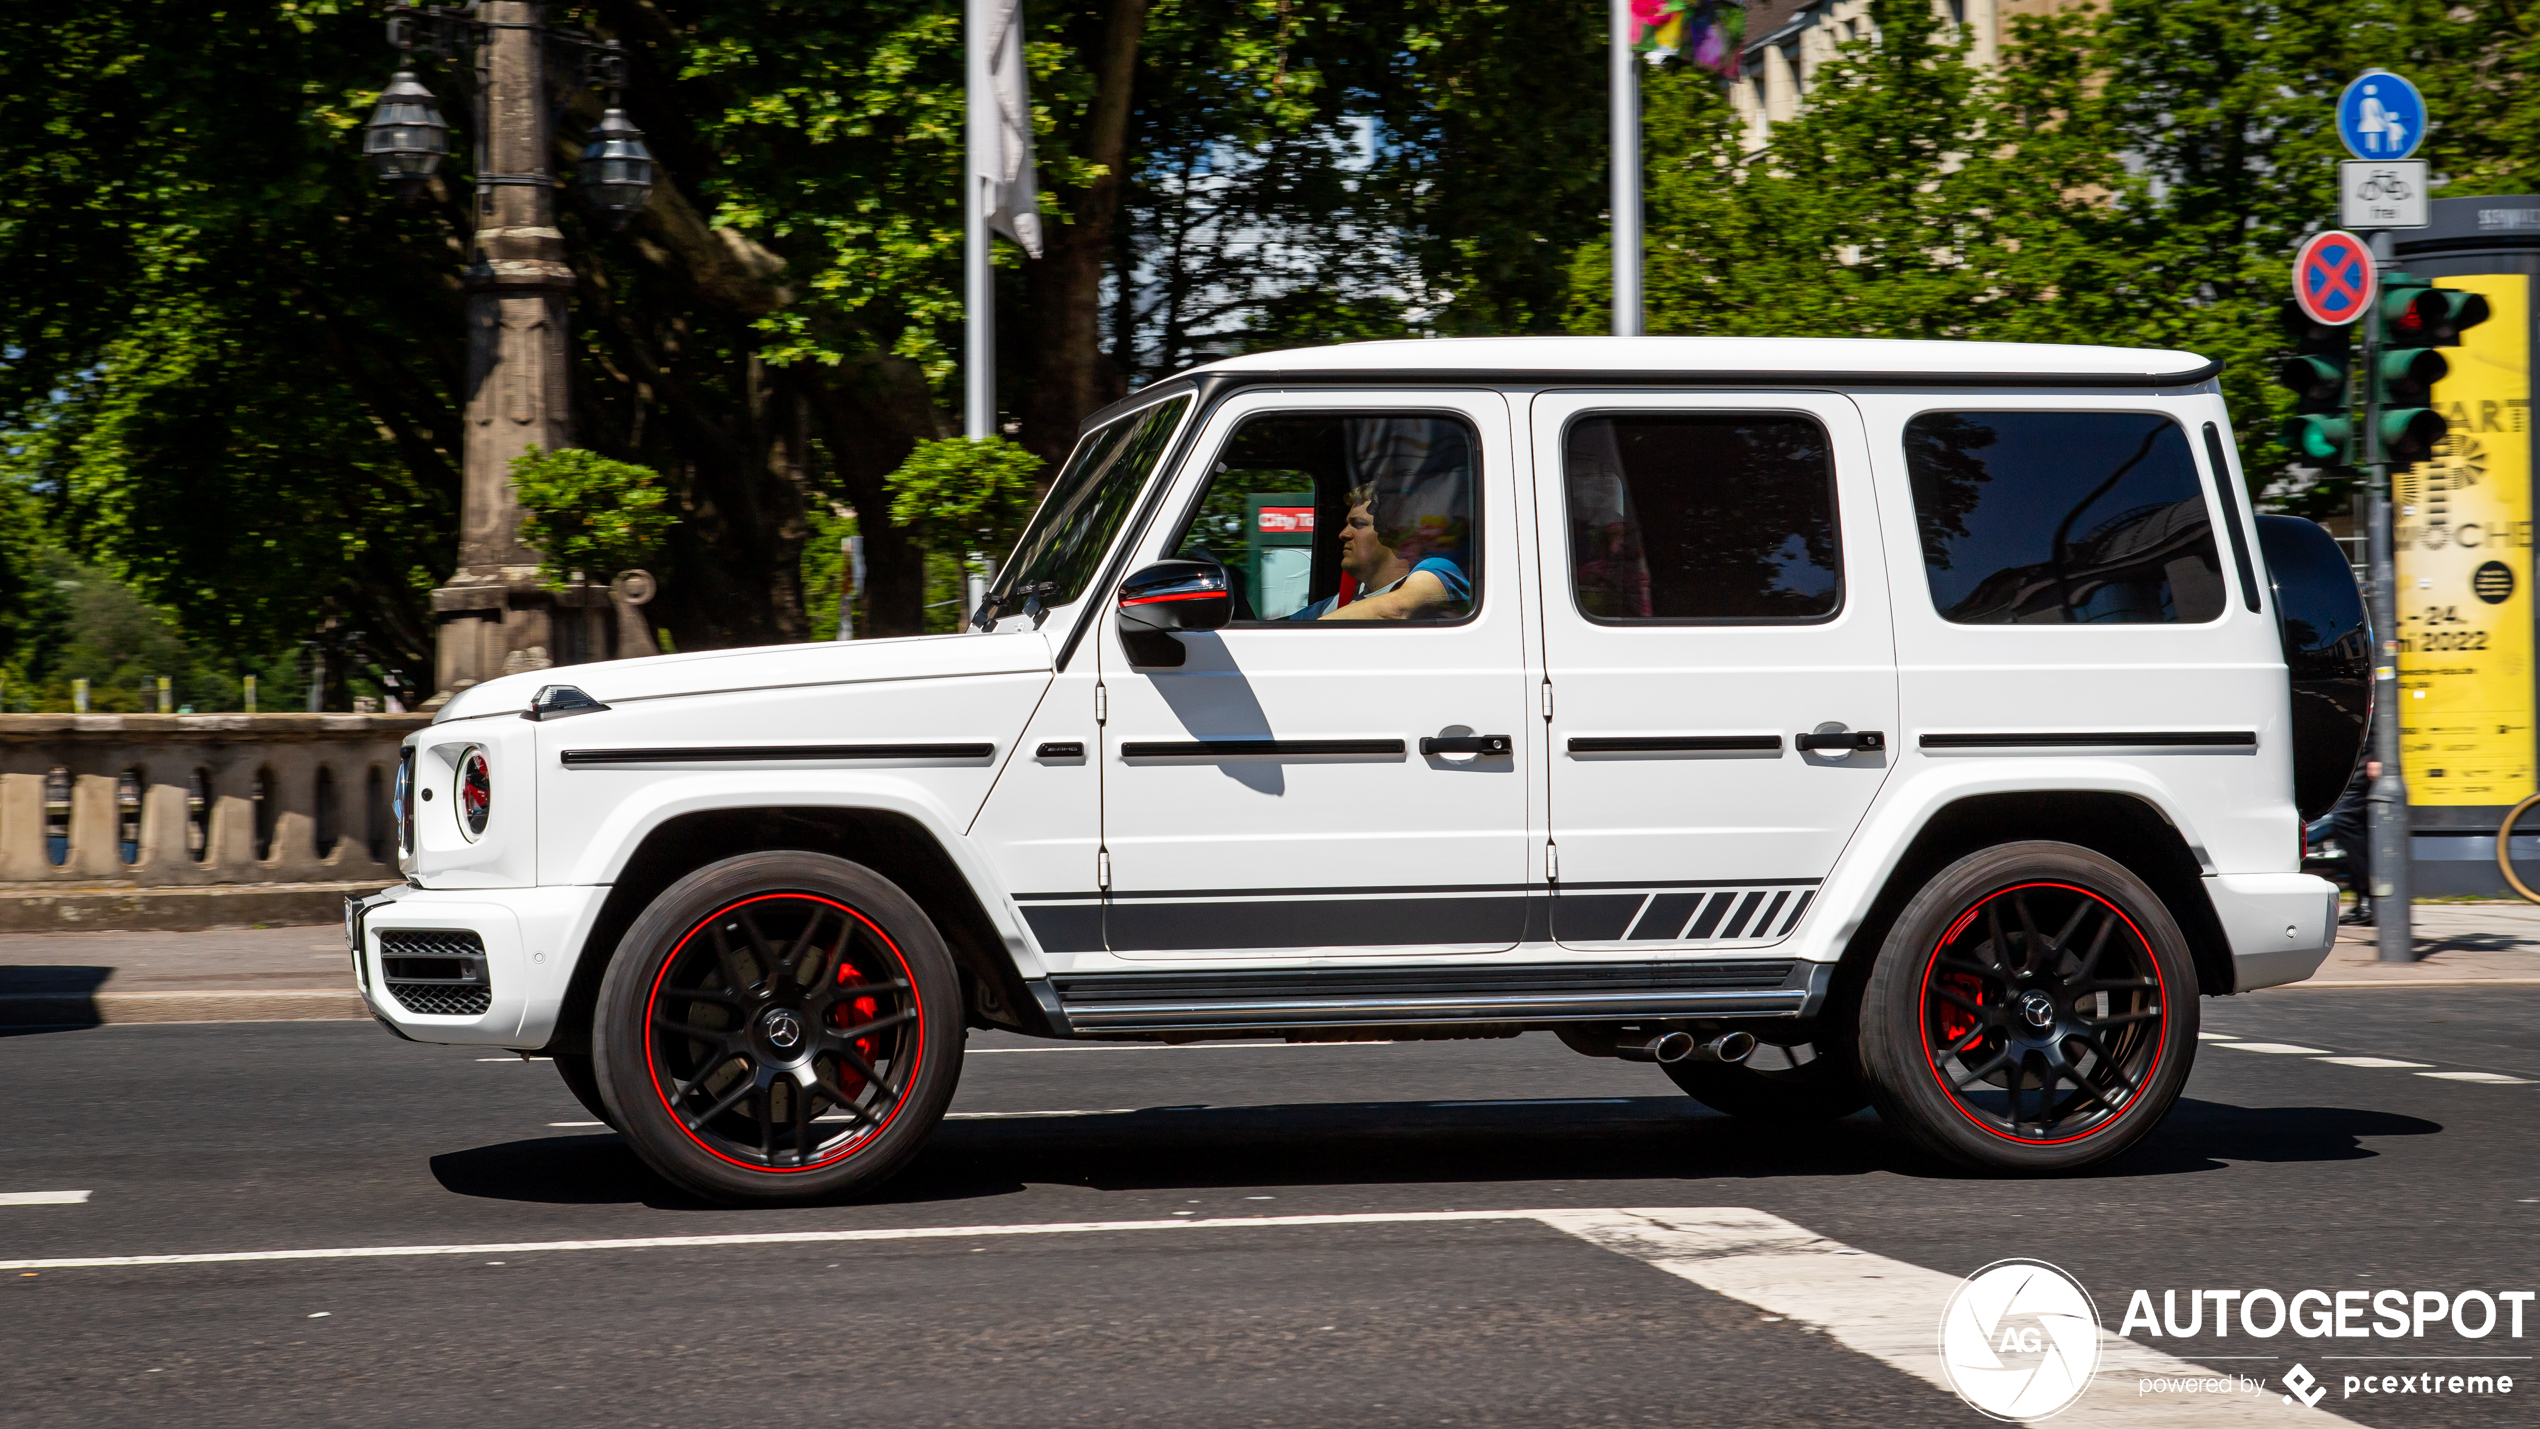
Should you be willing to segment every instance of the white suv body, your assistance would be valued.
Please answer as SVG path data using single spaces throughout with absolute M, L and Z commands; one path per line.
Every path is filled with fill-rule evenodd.
M 1572 1046 L 1638 1056 L 1644 1033 L 1822 1027 L 1847 958 L 1866 961 L 1939 858 L 2021 839 L 2091 847 L 2134 870 L 2174 920 L 2208 996 L 2307 978 L 2334 940 L 2335 887 L 2301 871 L 2287 663 L 2212 364 L 2188 353 L 1996 344 L 1653 338 L 1382 342 L 1231 359 L 1158 383 L 1097 417 L 982 623 L 959 635 L 682 654 L 510 676 L 460 692 L 409 745 L 414 796 L 401 806 L 402 885 L 353 910 L 360 983 L 380 1019 L 411 1039 L 587 1054 L 605 966 L 658 894 L 712 861 L 751 851 L 806 849 L 872 869 L 924 907 L 958 968 L 964 1021 L 1047 1036 L 1361 1036 L 1567 1028 Z M 1275 618 L 1357 568 L 1315 525 L 1370 524 L 1392 502 L 1385 550 L 1460 592 L 1403 621 Z M 1152 631 L 1120 596 L 1128 574 L 1195 554 L 1235 584 L 1233 614 Z M 383 959 L 472 934 L 482 958 L 400 986 Z M 2070 458 L 2079 497 L 2021 490 L 2021 471 Z M 2172 484 L 2126 510 L 2101 509 L 2166 462 Z M 464 773 L 489 795 L 471 829 Z

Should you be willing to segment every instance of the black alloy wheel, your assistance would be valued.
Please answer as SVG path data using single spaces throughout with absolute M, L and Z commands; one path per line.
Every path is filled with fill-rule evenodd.
M 726 1200 L 803 1199 L 867 1187 L 902 1164 L 940 1117 L 958 1074 L 961 1021 L 957 981 L 935 928 L 901 890 L 868 869 L 820 854 L 745 854 L 693 874 L 663 895 L 630 932 L 603 984 L 597 1069 L 639 1153 L 672 1180 Z
M 1989 849 L 1960 860 L 1931 881 L 1900 916 L 1880 956 L 1864 1006 L 1864 1054 L 1882 1113 L 1919 1142 L 1964 1165 L 1999 1171 L 2065 1171 L 2112 1156 L 2150 1130 L 2176 1102 L 2195 1044 L 2198 986 L 2183 938 L 2165 906 L 2130 871 L 2094 852 L 2069 845 L 2034 842 Z

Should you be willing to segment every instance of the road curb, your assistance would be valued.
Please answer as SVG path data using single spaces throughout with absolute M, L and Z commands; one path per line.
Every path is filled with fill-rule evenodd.
M 378 892 L 383 885 L 375 879 L 343 882 L 217 885 L 187 887 L 31 890 L 21 885 L 0 892 L 0 933 L 52 933 L 82 931 L 198 931 L 226 927 L 317 925 L 340 923 L 345 897 Z
M 91 994 L 0 994 L 0 1027 L 63 1026 L 96 1026 L 101 1024 L 369 1020 L 371 1015 L 358 992 L 349 989 L 258 991 L 103 992 Z

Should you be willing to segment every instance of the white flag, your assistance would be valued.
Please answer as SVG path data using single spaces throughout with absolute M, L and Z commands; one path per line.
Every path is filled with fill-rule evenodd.
M 989 42 L 990 96 L 970 95 L 967 102 L 976 105 L 992 97 L 995 108 L 996 146 L 984 152 L 975 146 L 970 156 L 974 182 L 985 181 L 988 228 L 1013 238 L 1037 259 L 1042 251 L 1031 118 L 1023 60 L 1020 0 L 974 0 L 971 13 L 985 15 Z

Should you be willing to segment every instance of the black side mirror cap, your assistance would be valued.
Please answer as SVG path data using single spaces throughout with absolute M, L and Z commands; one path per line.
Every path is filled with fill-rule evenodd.
M 1226 568 L 1216 562 L 1173 558 L 1144 567 L 1126 578 L 1119 590 L 1120 623 L 1125 630 L 1159 633 L 1211 631 L 1224 627 L 1232 615 L 1232 596 Z

